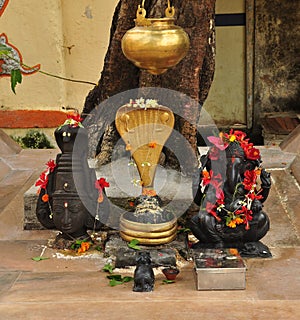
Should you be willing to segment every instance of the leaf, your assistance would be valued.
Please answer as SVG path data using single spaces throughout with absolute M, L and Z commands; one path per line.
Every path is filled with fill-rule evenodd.
M 114 267 L 109 263 L 105 265 L 102 269 L 102 271 L 106 272 L 113 273 L 113 271 Z
M 36 257 L 32 257 L 32 260 L 37 261 L 46 260 L 50 258 L 46 257 L 38 256 Z
M 108 279 L 110 279 L 109 284 L 109 285 L 113 287 L 114 286 L 118 285 L 123 284 L 122 277 L 123 276 L 119 275 L 116 274 L 114 275 L 107 276 Z
M 126 276 L 122 279 L 123 283 L 127 283 L 128 282 L 133 281 L 134 278 L 129 276 Z
M 112 279 L 109 281 L 109 285 L 113 287 L 114 286 L 119 285 L 124 283 L 122 281 L 118 281 L 114 279 Z
M 76 250 L 80 248 L 82 243 L 86 241 L 82 240 L 75 240 L 70 247 L 72 250 Z
M 175 281 L 173 280 L 169 280 L 165 279 L 161 282 L 163 282 L 163 284 L 168 284 L 175 283 Z
M 135 239 L 133 239 L 128 243 L 128 247 L 136 250 L 141 250 L 141 248 L 137 245 L 139 244 L 139 240 Z
M 115 274 L 107 276 L 108 279 L 112 279 L 118 281 L 122 281 L 122 276 L 119 274 Z
M 134 246 L 135 245 L 139 244 L 139 240 L 135 239 L 132 239 L 129 244 Z
M 119 274 L 113 274 L 115 275 L 110 275 L 106 277 L 109 279 L 110 279 L 109 284 L 110 286 L 114 286 L 122 284 L 129 282 L 133 280 L 133 277 L 127 276 L 123 277 Z
M 11 70 L 11 88 L 12 90 L 16 95 L 15 88 L 18 82 L 19 83 L 21 84 L 22 80 L 22 75 L 20 69 L 13 69 L 15 70 Z
M 181 228 L 177 230 L 177 232 L 178 234 L 183 233 L 187 233 L 191 231 L 189 228 Z

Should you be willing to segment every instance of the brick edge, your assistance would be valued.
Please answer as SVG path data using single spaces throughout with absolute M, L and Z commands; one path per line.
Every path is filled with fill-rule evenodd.
M 1 122 L 0 127 L 3 128 L 52 128 L 57 127 L 62 124 L 63 124 L 67 117 L 66 113 L 62 111 L 40 110 L 10 110 L 12 111 L 4 110 L 0 110 L 0 116 Z

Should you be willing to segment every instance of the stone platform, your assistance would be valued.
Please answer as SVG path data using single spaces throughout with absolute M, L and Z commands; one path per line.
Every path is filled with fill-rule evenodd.
M 50 158 L 54 158 L 59 150 L 22 150 L 18 153 L 9 153 L 0 151 L 0 200 L 1 204 L 0 219 L 0 318 L 5 320 L 18 319 L 30 320 L 75 319 L 119 319 L 128 320 L 173 319 L 192 320 L 202 318 L 220 320 L 238 319 L 279 320 L 298 320 L 300 316 L 300 283 L 299 279 L 300 257 L 300 209 L 299 205 L 300 189 L 294 174 L 299 171 L 299 155 L 283 152 L 278 148 L 261 147 L 265 167 L 271 171 L 273 186 L 263 209 L 270 215 L 271 229 L 262 241 L 271 249 L 273 259 L 246 258 L 246 290 L 204 291 L 197 291 L 193 270 L 193 264 L 188 262 L 180 266 L 180 273 L 173 284 L 163 283 L 164 276 L 159 269 L 155 269 L 155 284 L 154 291 L 150 293 L 136 293 L 132 291 L 132 282 L 113 287 L 108 286 L 107 274 L 101 271 L 107 260 L 102 254 L 92 255 L 74 259 L 64 258 L 55 250 L 48 247 L 49 239 L 53 239 L 57 232 L 48 230 L 24 230 L 24 221 L 23 195 L 34 183 Z M 46 245 L 45 257 L 49 260 L 36 262 L 31 259 L 40 254 Z M 133 269 L 122 269 L 122 274 L 132 276 Z M 291 149 L 299 154 L 299 145 Z
M 106 192 L 111 204 L 110 225 L 114 228 L 118 229 L 120 216 L 125 210 L 129 209 L 129 201 L 140 195 L 142 187 L 136 186 L 131 181 L 139 178 L 137 170 L 134 166 L 128 164 L 128 159 L 124 157 L 113 162 L 96 169 L 97 178 L 103 177 L 110 183 L 110 187 L 106 189 Z M 174 170 L 168 169 L 158 166 L 157 169 L 154 187 L 161 198 L 163 203 L 163 207 L 165 207 L 179 217 L 187 210 L 192 203 L 192 178 L 189 178 Z M 293 164 L 296 154 L 289 152 L 282 152 L 279 147 L 258 147 L 261 152 L 264 167 L 271 170 L 288 168 Z M 43 228 L 36 217 L 37 188 L 33 184 L 24 194 L 24 230 L 39 230 Z M 208 148 L 206 147 L 199 147 L 200 154 L 205 154 Z M 89 160 L 89 164 L 91 168 L 95 168 L 94 160 Z

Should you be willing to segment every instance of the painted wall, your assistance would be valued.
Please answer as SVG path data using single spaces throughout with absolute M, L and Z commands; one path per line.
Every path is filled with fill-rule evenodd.
M 111 21 L 114 10 L 118 0 L 49 0 L 45 1 L 35 0 L 10 0 L 0 18 L 0 33 L 6 33 L 9 42 L 19 50 L 23 58 L 23 62 L 29 66 L 41 64 L 41 70 L 57 75 L 74 79 L 84 80 L 96 83 L 99 78 L 108 44 Z M 16 87 L 16 95 L 10 90 L 10 77 L 0 77 L 0 110 L 32 109 L 53 110 L 61 110 L 68 107 L 75 108 L 81 111 L 86 96 L 94 85 L 73 83 L 50 77 L 40 73 L 36 73 L 32 75 L 23 76 L 23 82 Z
M 17 47 L 23 58 L 23 62 L 29 66 L 41 64 L 41 70 L 67 78 L 84 80 L 96 83 L 100 76 L 108 44 L 112 16 L 118 0 L 50 0 L 46 1 L 34 0 L 9 0 L 7 6 L 0 19 L 0 32 L 7 35 L 9 43 Z M 217 43 L 215 79 L 208 98 L 204 106 L 214 120 L 218 123 L 245 123 L 245 119 L 244 42 L 244 27 L 218 27 L 216 31 Z M 40 73 L 24 76 L 22 84 L 16 87 L 16 96 L 10 89 L 10 79 L 6 77 L 0 77 L 0 110 L 36 109 L 41 110 L 65 110 L 65 108 L 75 108 L 81 111 L 85 98 L 94 85 L 68 82 L 49 77 Z M 216 7 L 216 13 L 239 13 L 244 12 L 244 0 L 217 0 Z
M 109 31 L 114 10 L 118 0 L 1 0 L 0 5 L 7 1 L 7 7 L 0 14 L 0 34 L 5 33 L 9 42 L 19 50 L 23 57 L 23 62 L 30 66 L 41 64 L 41 70 L 73 79 L 87 80 L 96 83 L 100 76 L 109 39 Z M 297 52 L 299 32 L 299 26 L 297 12 L 299 12 L 299 1 L 263 0 L 255 0 L 255 32 L 254 121 L 256 126 L 262 113 L 294 110 L 299 112 L 299 53 Z M 245 26 L 237 27 L 216 27 L 216 70 L 213 84 L 204 107 L 215 121 L 221 125 L 246 124 L 245 83 Z M 0 76 L 0 110 L 36 109 L 57 111 L 67 107 L 76 108 L 81 111 L 85 98 L 94 85 L 65 82 L 39 73 L 22 77 L 24 82 L 16 87 L 16 95 L 10 90 L 10 78 Z M 245 0 L 216 0 L 216 13 L 245 13 Z
M 216 29 L 216 63 L 214 79 L 207 99 L 204 104 L 205 109 L 216 123 L 221 126 L 225 126 L 240 125 L 245 126 L 246 122 L 246 102 L 245 53 L 245 26 L 218 26 Z M 216 14 L 224 14 L 245 13 L 245 0 L 216 0 Z
M 295 111 L 300 114 L 300 89 L 299 91 L 300 75 L 299 37 L 300 31 L 299 19 L 300 7 L 300 2 L 295 0 L 291 1 L 287 1 L 275 0 L 271 1 L 265 0 L 256 0 L 255 14 L 255 72 L 254 87 L 255 91 L 254 102 L 256 121 L 266 113 L 283 112 Z

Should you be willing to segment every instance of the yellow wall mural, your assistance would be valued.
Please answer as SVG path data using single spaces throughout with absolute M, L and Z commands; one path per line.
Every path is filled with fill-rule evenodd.
M 0 17 L 1 17 L 8 4 L 9 0 L 0 0 Z
M 14 70 L 20 70 L 21 73 L 25 75 L 30 74 L 37 72 L 40 68 L 40 64 L 38 64 L 32 67 L 27 67 L 27 66 L 23 64 L 23 59 L 21 54 L 19 50 L 12 44 L 8 42 L 8 38 L 6 34 L 2 33 L 1 35 L 0 33 L 0 43 L 4 49 L 6 47 L 9 53 L 7 54 L 2 55 L 0 59 L 0 76 L 10 76 L 13 69 Z
M 8 39 L 8 43 L 17 49 L 23 59 L 22 61 L 26 66 L 35 67 L 40 63 L 40 70 L 31 76 L 24 76 L 21 85 L 17 85 L 15 95 L 11 90 L 10 78 L 6 76 L 0 77 L 0 110 L 37 110 L 64 111 L 70 107 L 81 111 L 86 97 L 99 79 L 108 45 L 112 17 L 118 0 L 103 1 L 93 0 L 82 0 L 78 1 L 70 0 L 50 0 L 46 1 L 30 0 L 30 7 L 27 0 L 10 0 L 0 19 L 0 34 L 5 34 Z M 43 72 L 73 80 L 83 80 L 82 84 L 47 76 Z M 4 2 L 0 0 L 0 4 L 4 7 Z
M 33 67 L 27 67 L 23 62 L 22 56 L 19 50 L 12 44 L 8 42 L 8 36 L 3 32 L 0 36 L 0 77 L 11 77 L 11 89 L 15 94 L 15 88 L 17 84 L 22 82 L 22 75 L 27 75 L 32 74 L 36 72 L 40 69 L 40 64 L 36 65 Z M 9 0 L 0 0 L 0 18 L 5 10 L 8 4 Z

